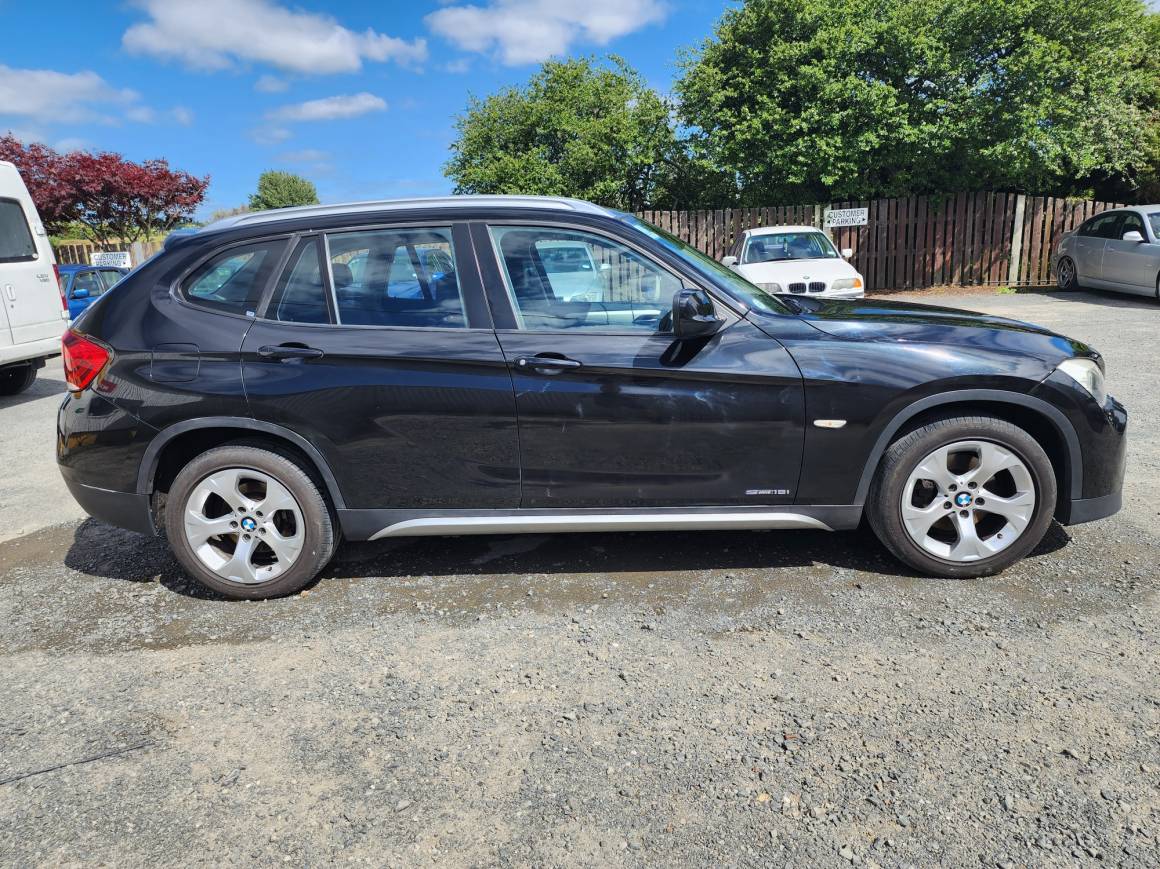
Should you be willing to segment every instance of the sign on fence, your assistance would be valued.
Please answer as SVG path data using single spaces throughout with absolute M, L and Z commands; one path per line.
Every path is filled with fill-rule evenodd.
M 117 252 L 95 251 L 90 253 L 90 265 L 100 267 L 109 267 L 129 269 L 132 268 L 131 258 L 128 252 L 121 251 Z
M 847 209 L 830 209 L 825 212 L 824 221 L 824 227 L 830 227 L 859 226 L 868 224 L 868 208 L 849 208 Z

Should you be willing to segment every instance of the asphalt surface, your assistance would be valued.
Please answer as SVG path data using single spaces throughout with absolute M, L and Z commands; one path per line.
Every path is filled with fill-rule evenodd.
M 920 578 L 892 561 L 866 533 L 702 533 L 422 539 L 347 546 L 308 594 L 265 603 L 225 603 L 186 581 L 161 544 L 84 519 L 60 482 L 52 460 L 54 414 L 65 386 L 54 366 L 25 397 L 0 400 L 0 458 L 5 476 L 0 526 L 0 864 L 565 865 L 1007 866 L 1160 864 L 1160 597 L 1160 389 L 1156 388 L 1160 307 L 1145 300 L 1078 294 L 950 297 L 930 301 L 1039 322 L 1095 345 L 1107 356 L 1110 389 L 1130 408 L 1131 441 L 1124 510 L 1107 521 L 1052 531 L 1033 555 L 997 578 L 963 582 Z

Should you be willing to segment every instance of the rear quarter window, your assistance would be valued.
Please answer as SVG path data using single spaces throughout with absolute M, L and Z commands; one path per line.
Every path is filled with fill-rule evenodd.
M 38 256 L 34 240 L 22 206 L 16 199 L 0 199 L 0 262 L 21 262 L 35 260 Z
M 203 262 L 181 282 L 180 293 L 185 300 L 198 306 L 229 313 L 254 316 L 264 291 L 280 259 L 285 243 L 283 238 L 233 246 L 219 251 Z

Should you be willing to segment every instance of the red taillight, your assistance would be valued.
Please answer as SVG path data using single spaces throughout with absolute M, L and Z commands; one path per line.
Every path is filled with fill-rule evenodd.
M 53 271 L 60 296 L 62 306 L 62 310 L 67 316 L 68 310 L 68 306 L 63 284 L 61 283 L 59 269 L 58 265 L 54 262 L 53 267 Z
M 66 380 L 73 391 L 80 391 L 88 387 L 109 361 L 110 353 L 106 348 L 86 337 L 70 329 L 64 333 L 62 341 L 62 354 Z

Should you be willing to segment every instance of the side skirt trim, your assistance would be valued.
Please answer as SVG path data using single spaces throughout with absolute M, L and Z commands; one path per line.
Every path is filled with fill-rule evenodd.
M 663 511 L 617 512 L 585 511 L 543 513 L 513 512 L 506 515 L 445 515 L 400 518 L 368 536 L 370 540 L 395 537 L 489 534 L 701 530 L 740 530 L 785 529 L 834 530 L 833 526 L 819 518 L 790 510 L 736 511 L 714 511 L 669 510 Z

